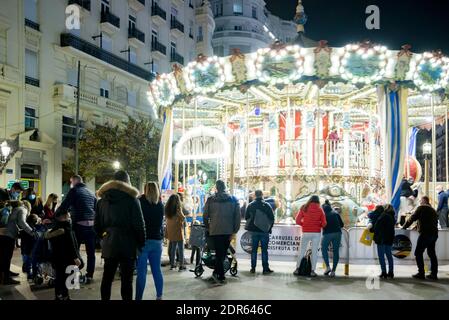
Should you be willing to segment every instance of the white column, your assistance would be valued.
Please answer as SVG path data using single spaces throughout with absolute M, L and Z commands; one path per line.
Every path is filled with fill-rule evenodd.
M 343 137 L 343 148 L 344 156 L 343 175 L 345 175 L 345 176 L 349 175 L 350 169 L 349 171 L 350 165 L 349 167 L 350 153 L 350 140 L 349 142 L 350 137 L 349 132 L 348 130 L 344 130 Z

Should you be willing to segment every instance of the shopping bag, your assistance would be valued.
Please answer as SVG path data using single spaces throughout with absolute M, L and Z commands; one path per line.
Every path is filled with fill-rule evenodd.
M 374 233 L 370 232 L 369 229 L 365 229 L 363 232 L 359 241 L 363 244 L 367 246 L 371 246 L 373 241 Z

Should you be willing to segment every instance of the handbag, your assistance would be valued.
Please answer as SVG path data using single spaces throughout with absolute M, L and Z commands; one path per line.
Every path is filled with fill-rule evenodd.
M 256 209 L 254 219 L 254 224 L 257 228 L 266 233 L 268 233 L 270 230 L 272 226 L 272 222 L 269 218 L 265 212 L 259 209 Z
M 310 276 L 311 274 L 312 269 L 311 258 L 311 251 L 309 248 L 306 253 L 304 257 L 302 258 L 298 271 L 298 275 L 301 276 Z
M 367 246 L 371 246 L 373 241 L 374 233 L 369 230 L 370 229 L 365 229 L 362 234 L 360 239 L 359 242 Z

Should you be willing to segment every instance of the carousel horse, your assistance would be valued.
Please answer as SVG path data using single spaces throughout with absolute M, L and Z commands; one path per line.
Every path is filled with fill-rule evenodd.
M 403 216 L 405 220 L 406 215 L 411 213 L 416 209 L 419 204 L 419 200 L 424 194 L 422 186 L 422 183 L 417 183 L 415 186 L 414 190 L 417 190 L 417 197 L 412 196 L 408 197 L 401 196 L 400 198 L 400 202 L 399 211 L 397 217 L 397 223 L 402 225 L 401 220 Z

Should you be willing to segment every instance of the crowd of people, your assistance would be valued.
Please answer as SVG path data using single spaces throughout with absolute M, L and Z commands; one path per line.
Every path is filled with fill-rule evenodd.
M 162 299 L 164 287 L 163 271 L 161 267 L 164 239 L 169 241 L 168 250 L 170 270 L 186 271 L 184 254 L 186 214 L 181 195 L 174 193 L 164 205 L 157 182 L 146 183 L 143 194 L 131 185 L 129 174 L 124 171 L 117 171 L 112 180 L 101 186 L 95 194 L 89 190 L 81 177 L 76 175 L 71 178 L 71 189 L 59 206 L 57 194 L 50 194 L 44 203 L 32 188 L 24 190 L 19 183 L 14 183 L 10 190 L 0 189 L 0 284 L 12 285 L 21 283 L 13 278 L 19 275 L 11 271 L 11 261 L 17 241 L 21 237 L 22 271 L 32 280 L 37 272 L 36 261 L 32 259 L 33 243 L 42 236 L 52 244 L 52 264 L 55 271 L 55 299 L 60 300 L 70 299 L 66 281 L 68 276 L 67 267 L 74 266 L 85 270 L 87 285 L 93 281 L 96 262 L 96 249 L 97 239 L 101 239 L 101 256 L 104 261 L 101 285 L 101 300 L 110 300 L 112 283 L 119 269 L 122 300 L 133 300 L 133 278 L 136 271 L 135 300 L 142 300 L 145 291 L 148 264 L 151 269 L 157 299 Z M 308 276 L 317 277 L 316 266 L 320 245 L 325 267 L 324 276 L 334 277 L 339 261 L 339 252 L 344 224 L 340 215 L 327 199 L 322 206 L 318 196 L 314 195 L 301 208 L 296 216 L 296 222 L 302 229 L 298 260 L 294 274 L 300 277 L 303 259 L 309 254 L 311 258 Z M 226 284 L 224 264 L 231 241 L 240 229 L 242 215 L 238 200 L 226 191 L 225 182 L 218 180 L 215 186 L 215 193 L 207 198 L 203 212 L 204 225 L 215 251 L 215 265 L 211 280 L 219 285 Z M 413 278 L 438 280 L 438 264 L 435 247 L 438 236 L 438 214 L 431 206 L 428 197 L 423 196 L 419 206 L 402 227 L 406 229 L 416 222 L 420 236 L 416 245 L 415 254 L 418 271 Z M 258 249 L 260 245 L 262 260 L 262 275 L 268 275 L 274 272 L 269 266 L 268 245 L 275 219 L 272 207 L 264 198 L 262 190 L 256 190 L 254 200 L 244 209 L 245 229 L 252 235 L 251 273 L 256 274 Z M 395 211 L 391 205 L 376 207 L 369 215 L 369 223 L 367 227 L 374 235 L 381 270 L 380 279 L 394 279 L 392 249 L 395 233 Z M 423 254 L 426 249 L 431 261 L 431 273 L 425 276 Z M 85 244 L 87 260 L 86 266 L 80 254 L 80 244 Z M 332 249 L 332 265 L 329 258 L 329 249 Z M 447 195 L 446 206 L 437 210 L 447 210 Z M 388 262 L 388 273 L 385 258 Z

